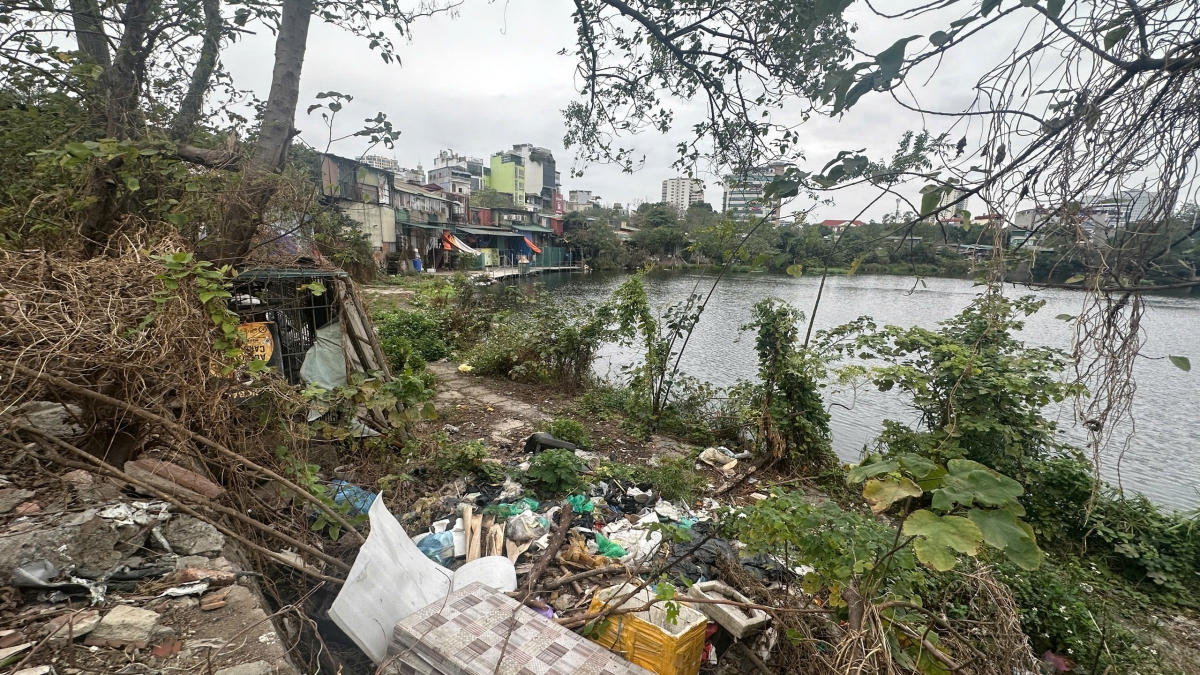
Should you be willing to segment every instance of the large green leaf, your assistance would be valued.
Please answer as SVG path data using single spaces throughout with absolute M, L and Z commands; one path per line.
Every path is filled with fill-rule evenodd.
M 967 514 L 969 519 L 979 528 L 985 542 L 989 545 L 1002 551 L 1016 564 L 1024 569 L 1030 570 L 1037 569 L 1041 564 L 1044 554 L 1037 545 L 1032 527 L 1021 521 L 1008 509 L 991 510 L 971 509 Z
M 876 479 L 868 480 L 864 486 L 863 497 L 870 503 L 872 512 L 877 514 L 882 513 L 892 506 L 895 502 L 908 497 L 917 497 L 922 495 L 923 491 L 917 484 L 907 477 L 897 478 L 889 477 L 882 480 Z
M 1015 503 L 1016 498 L 1023 494 L 1024 490 L 1020 483 L 1008 477 L 986 468 L 971 469 L 965 472 L 961 470 L 963 466 L 955 467 L 955 462 L 966 462 L 970 460 L 950 460 L 949 475 L 944 479 L 942 490 L 947 491 L 946 497 L 959 504 L 970 506 L 974 503 L 987 506 L 1003 506 Z
M 906 454 L 899 457 L 900 465 L 906 470 L 918 478 L 925 478 L 940 468 L 938 464 L 928 459 L 916 454 Z
M 880 475 L 893 472 L 899 468 L 899 464 L 897 460 L 890 460 L 867 465 L 862 465 L 854 467 L 848 472 L 847 478 L 847 482 L 853 484 L 861 482 L 864 480 Z
M 928 510 L 919 510 L 911 514 L 905 521 L 901 531 L 906 535 L 919 537 L 913 546 L 918 558 L 922 562 L 940 571 L 946 571 L 954 567 L 955 561 L 954 552 L 975 556 L 983 539 L 981 531 L 970 519 L 958 516 L 939 516 Z
M 921 37 L 921 35 L 913 35 L 896 41 L 894 44 L 876 56 L 876 62 L 880 68 L 879 72 L 886 80 L 890 80 L 898 76 L 903 63 L 906 45 L 910 42 Z

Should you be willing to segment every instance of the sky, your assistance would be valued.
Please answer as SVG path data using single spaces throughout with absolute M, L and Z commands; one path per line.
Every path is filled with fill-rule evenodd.
M 687 137 L 687 121 L 702 113 L 691 101 L 672 102 L 680 122 L 669 134 L 644 133 L 622 141 L 646 157 L 640 169 L 630 174 L 610 165 L 578 166 L 572 149 L 563 148 L 565 126 L 561 110 L 578 97 L 574 76 L 572 3 L 566 0 L 465 0 L 456 13 L 418 20 L 409 41 L 398 44 L 399 64 L 385 64 L 364 40 L 314 18 L 303 72 L 297 123 L 302 139 L 314 147 L 347 156 L 359 156 L 367 147 L 362 139 L 343 140 L 328 146 L 331 136 L 317 112 L 304 114 L 319 92 L 334 90 L 355 97 L 334 122 L 333 138 L 361 129 L 362 120 L 383 111 L 402 134 L 392 150 L 377 146 L 371 153 L 393 157 L 406 167 L 431 167 L 436 154 L 443 148 L 484 159 L 515 144 L 528 143 L 552 149 L 562 177 L 562 192 L 585 188 L 612 204 L 660 200 L 662 180 L 679 175 L 671 168 L 677 143 Z M 923 119 L 882 95 L 869 95 L 840 119 L 814 118 L 799 129 L 809 170 L 818 170 L 840 150 L 865 150 L 871 158 L 888 158 L 905 130 L 922 128 Z M 264 100 L 270 84 L 274 37 L 260 27 L 258 34 L 241 39 L 223 52 L 223 62 L 237 86 L 252 90 Z M 938 78 L 912 92 L 922 103 L 944 109 L 962 109 L 969 101 L 980 62 L 969 57 L 943 61 Z M 858 25 L 856 40 L 869 53 L 881 52 L 902 34 L 926 34 L 943 27 L 946 18 L 898 23 L 851 10 L 848 17 Z M 817 205 L 810 219 L 849 219 L 865 209 L 862 219 L 881 218 L 898 207 L 890 195 L 868 208 L 877 191 L 863 188 L 835 194 L 833 205 Z M 698 176 L 706 182 L 705 200 L 719 208 L 723 191 L 712 172 L 700 166 Z M 948 118 L 928 120 L 932 129 L 944 129 Z M 571 167 L 584 171 L 581 177 L 571 177 Z M 791 111 L 785 110 L 776 119 L 787 120 Z M 807 205 L 785 207 L 785 213 Z M 986 41 L 972 45 L 986 50 Z M 910 198 L 918 201 L 914 185 Z

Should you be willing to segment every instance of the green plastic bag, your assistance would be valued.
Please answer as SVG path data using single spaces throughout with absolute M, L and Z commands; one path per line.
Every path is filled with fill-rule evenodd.
M 599 554 L 609 558 L 618 559 L 622 558 L 628 553 L 619 545 L 606 538 L 601 533 L 596 533 L 595 536 Z
M 566 502 L 570 503 L 575 513 L 590 513 L 594 511 L 594 506 L 589 497 L 582 495 L 572 495 L 567 498 Z
M 503 519 L 507 519 L 526 511 L 536 512 L 539 502 L 531 498 L 526 497 L 509 504 L 502 504 L 491 506 L 484 510 L 485 513 L 492 513 L 498 517 Z

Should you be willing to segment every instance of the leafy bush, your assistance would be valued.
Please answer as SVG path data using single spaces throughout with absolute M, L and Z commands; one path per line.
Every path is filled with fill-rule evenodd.
M 396 310 L 377 314 L 374 323 L 379 333 L 382 347 L 394 370 L 401 371 L 406 367 L 411 367 L 417 363 L 411 358 L 415 355 L 419 357 L 421 366 L 426 361 L 435 361 L 448 357 L 451 353 L 451 346 L 442 338 L 442 327 L 436 316 L 429 312 L 420 310 Z
M 657 466 L 647 466 L 643 473 L 643 481 L 651 484 L 658 490 L 663 498 L 671 501 L 692 502 L 707 483 L 707 479 L 695 470 L 695 458 L 686 457 L 660 457 Z
M 559 417 L 541 425 L 541 430 L 546 432 L 561 440 L 572 443 L 581 448 L 591 447 L 591 438 L 586 428 L 579 421 Z
M 547 492 L 553 494 L 559 494 L 571 492 L 581 485 L 580 473 L 586 468 L 583 462 L 570 451 L 556 448 L 543 451 L 532 459 L 527 474 L 528 478 L 539 485 Z
M 461 475 L 467 473 L 473 473 L 493 483 L 503 480 L 504 476 L 504 469 L 496 463 L 487 461 L 489 456 L 486 446 L 480 440 L 473 440 L 454 444 L 440 450 L 436 458 L 437 468 L 450 475 Z

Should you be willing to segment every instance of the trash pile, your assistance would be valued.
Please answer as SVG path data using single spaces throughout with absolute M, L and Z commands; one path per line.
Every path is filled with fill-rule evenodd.
M 20 488 L 9 483 L 15 476 L 0 477 L 0 562 L 0 577 L 8 587 L 0 590 L 0 667 L 22 675 L 41 675 L 98 672 L 140 675 L 195 668 L 210 662 L 216 675 L 245 675 L 293 672 L 266 612 L 252 573 L 238 548 L 209 522 L 177 512 L 164 501 L 137 498 L 126 491 L 130 487 L 80 469 L 52 479 Z M 222 489 L 201 476 L 171 462 L 146 459 L 126 463 L 126 470 L 172 493 L 190 490 L 208 494 Z
M 736 544 L 717 537 L 713 514 L 720 504 L 709 498 L 692 505 L 665 500 L 651 484 L 626 484 L 618 479 L 598 480 L 560 503 L 542 503 L 511 477 L 496 485 L 458 479 L 435 494 L 419 499 L 398 520 L 379 499 L 368 506 L 371 532 L 328 615 L 384 672 L 492 673 L 502 659 L 585 662 L 612 672 L 653 672 L 662 675 L 695 675 L 703 666 L 714 669 L 733 648 L 733 672 L 762 659 L 744 657 L 746 649 L 768 653 L 776 638 L 769 613 L 720 579 L 720 564 L 742 565 L 745 573 L 770 585 L 804 570 L 786 570 L 779 560 L 740 559 Z M 677 583 L 675 593 L 660 597 L 663 573 Z M 558 447 L 556 440 L 539 433 L 533 447 Z M 505 634 L 513 651 L 504 653 Z M 589 626 L 582 636 L 571 631 Z M 615 653 L 619 666 L 607 662 Z

